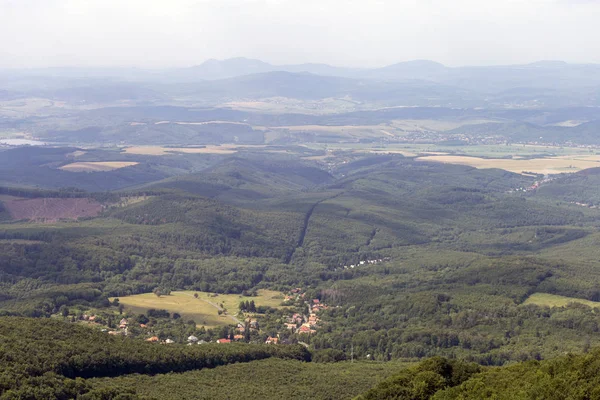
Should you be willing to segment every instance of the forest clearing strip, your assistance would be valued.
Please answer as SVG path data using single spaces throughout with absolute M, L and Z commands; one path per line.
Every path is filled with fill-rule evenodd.
M 309 209 L 305 215 L 303 228 L 301 232 L 297 243 L 294 249 L 290 252 L 286 258 L 285 263 L 288 264 L 290 263 L 297 249 L 302 247 L 304 243 L 305 237 L 308 227 L 310 219 L 315 210 L 318 205 L 328 200 L 331 200 L 343 194 L 344 192 L 335 195 L 320 200 L 312 205 Z

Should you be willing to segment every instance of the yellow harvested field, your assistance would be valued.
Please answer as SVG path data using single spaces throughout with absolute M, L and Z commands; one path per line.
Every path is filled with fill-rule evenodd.
M 584 169 L 596 167 L 600 167 L 600 156 L 594 155 L 582 155 L 550 157 L 546 158 L 524 159 L 487 159 L 476 157 L 444 155 L 435 155 L 416 158 L 419 161 L 425 161 L 455 164 L 466 165 L 481 169 L 492 168 L 497 168 L 521 174 L 526 171 L 544 174 L 553 174 L 577 172 Z
M 184 291 L 176 291 L 167 296 L 159 297 L 152 293 L 148 293 L 118 298 L 120 303 L 124 305 L 126 310 L 135 313 L 144 313 L 150 309 L 163 309 L 172 313 L 177 311 L 183 318 L 193 320 L 199 325 L 209 328 L 226 325 L 234 324 L 238 321 L 235 316 L 238 312 L 240 302 L 253 300 L 257 306 L 267 306 L 275 308 L 279 307 L 284 299 L 284 295 L 280 292 L 268 290 L 259 290 L 257 296 L 250 297 L 234 294 L 215 294 L 206 292 Z M 221 315 L 217 314 L 221 308 L 227 311 Z M 196 292 L 199 298 L 193 297 Z
M 102 172 L 114 170 L 127 167 L 132 166 L 139 164 L 138 162 L 77 162 L 68 164 L 58 168 L 65 171 L 74 172 Z
M 66 154 L 67 157 L 71 157 L 75 158 L 80 157 L 86 154 L 88 152 L 84 151 L 78 150 L 71 153 Z
M 600 307 L 600 302 L 596 302 L 582 299 L 568 297 L 543 293 L 533 293 L 522 305 L 527 305 L 532 304 L 540 306 L 555 307 L 563 307 L 569 305 L 567 304 L 576 303 L 586 305 L 593 308 Z

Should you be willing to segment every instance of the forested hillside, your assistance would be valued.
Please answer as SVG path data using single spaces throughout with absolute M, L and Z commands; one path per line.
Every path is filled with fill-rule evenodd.
M 589 349 L 586 354 L 560 356 L 549 360 L 520 362 L 504 367 L 485 367 L 464 361 L 434 357 L 418 363 L 383 363 L 359 361 L 354 362 L 322 363 L 311 362 L 311 355 L 303 346 L 234 344 L 168 345 L 149 343 L 126 337 L 112 337 L 87 326 L 50 319 L 32 319 L 0 317 L 0 377 L 0 399 L 127 399 L 131 400 L 178 399 L 223 399 L 251 395 L 266 399 L 276 399 L 286 396 L 299 399 L 349 399 L 400 399 L 439 400 L 464 399 L 593 399 L 597 396 L 600 353 L 599 349 Z
M 430 359 L 395 376 L 386 380 L 364 394 L 356 398 L 357 400 L 408 399 L 426 400 L 477 399 L 519 400 L 540 399 L 551 400 L 574 399 L 581 400 L 598 398 L 599 385 L 598 376 L 600 365 L 600 351 L 596 349 L 587 354 L 581 355 L 568 355 L 545 361 L 531 361 L 500 368 L 482 368 L 474 364 L 468 364 L 460 361 L 437 358 Z
M 541 176 L 420 161 L 412 157 L 341 152 L 329 161 L 313 161 L 286 153 L 267 159 L 255 150 L 203 160 L 202 171 L 135 185 L 132 189 L 107 192 L 91 192 L 76 188 L 51 190 L 29 187 L 4 187 L 1 192 L 0 255 L 0 308 L 5 315 L 38 317 L 43 325 L 61 331 L 54 323 L 88 324 L 89 333 L 120 344 L 109 332 L 143 346 L 142 340 L 173 341 L 177 349 L 190 335 L 207 342 L 224 339 L 253 344 L 276 340 L 279 344 L 305 344 L 316 362 L 341 362 L 340 371 L 357 372 L 343 362 L 396 363 L 436 356 L 489 366 L 555 358 L 567 352 L 580 353 L 600 344 L 597 304 L 600 299 L 597 268 L 600 214 L 594 206 L 594 170 L 542 180 Z M 71 377 L 58 357 L 52 357 L 52 372 L 74 378 L 98 377 L 98 390 L 126 390 L 130 386 L 141 388 L 135 396 L 146 396 L 145 383 L 165 394 L 180 378 L 123 377 L 121 382 L 94 371 Z M 87 199 L 102 206 L 97 215 L 66 219 L 44 218 L 45 206 L 74 199 Z M 351 398 L 376 383 L 378 374 L 387 376 L 398 371 L 375 368 L 344 393 Z M 158 357 L 126 367 L 130 372 L 167 371 Z M 15 219 L 16 204 L 40 204 L 36 219 Z M 130 306 L 119 298 L 145 293 L 149 306 Z M 249 298 L 258 300 L 265 288 L 275 293 L 267 306 L 249 306 Z M 202 307 L 192 310 L 177 308 L 178 299 L 186 295 Z M 180 379 L 214 379 L 187 371 Z M 266 371 L 279 369 L 279 361 L 264 361 Z M 255 392 L 268 398 L 274 380 L 267 380 L 265 391 Z M 131 322 L 127 330 L 117 324 L 122 317 Z M 83 360 L 76 373 L 90 369 Z M 238 295 L 247 300 L 232 305 Z
M 149 375 L 198 370 L 239 362 L 247 362 L 273 357 L 306 361 L 310 361 L 310 354 L 301 346 L 230 345 L 224 346 L 209 344 L 192 348 L 185 346 L 173 346 L 167 347 L 124 338 L 116 338 L 83 326 L 48 320 L 0 317 L 0 336 L 2 340 L 0 348 L 2 382 L 0 386 L 0 397 L 4 399 L 28 398 L 32 399 L 79 398 L 89 399 L 108 398 L 138 398 L 132 389 L 94 390 L 84 379 L 103 377 L 112 377 L 135 373 Z

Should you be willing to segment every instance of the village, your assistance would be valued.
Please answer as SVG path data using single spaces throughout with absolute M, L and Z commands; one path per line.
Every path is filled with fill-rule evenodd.
M 81 322 L 100 327 L 102 331 L 109 335 L 134 337 L 153 343 L 169 345 L 174 344 L 201 345 L 207 343 L 227 344 L 236 342 L 253 343 L 278 344 L 310 343 L 310 337 L 316 334 L 323 327 L 322 312 L 331 308 L 320 299 L 317 292 L 296 287 L 282 294 L 281 301 L 278 307 L 257 306 L 253 300 L 241 301 L 235 314 L 225 308 L 219 307 L 219 315 L 227 316 L 234 324 L 206 329 L 192 320 L 185 321 L 178 312 L 169 313 L 167 310 L 149 309 L 143 314 L 128 313 L 116 298 L 111 305 L 118 308 L 119 315 L 102 313 L 95 315 L 91 312 L 69 315 L 72 322 Z M 382 258 L 370 258 L 334 267 L 334 271 L 349 270 L 376 265 L 390 261 L 389 257 Z M 193 297 L 198 299 L 198 292 Z M 213 296 L 219 296 L 216 292 Z
M 238 322 L 234 325 L 224 326 L 211 329 L 200 328 L 192 321 L 184 321 L 178 313 L 170 313 L 165 310 L 148 310 L 143 314 L 126 313 L 124 307 L 116 302 L 112 305 L 118 307 L 119 314 L 95 313 L 89 312 L 85 313 L 62 315 L 73 323 L 78 322 L 97 327 L 108 335 L 132 337 L 142 339 L 147 342 L 168 345 L 178 344 L 199 345 L 210 343 L 226 344 L 234 342 L 276 344 L 289 344 L 310 342 L 308 337 L 317 333 L 321 325 L 320 313 L 330 307 L 317 298 L 308 298 L 307 293 L 300 288 L 294 288 L 282 297 L 281 308 L 257 307 L 253 301 L 241 301 L 237 315 L 231 319 Z M 366 261 L 356 265 L 364 265 L 370 263 Z M 379 260 L 370 260 L 372 264 Z
M 533 192 L 537 190 L 544 184 L 554 181 L 556 178 L 555 176 L 545 175 L 544 178 L 536 181 L 530 186 L 526 187 L 521 187 L 509 190 L 507 193 L 514 193 L 523 192 L 521 193 Z

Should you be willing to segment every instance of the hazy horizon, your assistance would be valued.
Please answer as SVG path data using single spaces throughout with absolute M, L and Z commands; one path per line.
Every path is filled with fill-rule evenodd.
M 297 65 L 326 65 L 337 68 L 362 69 L 373 69 L 382 68 L 396 64 L 416 62 L 429 62 L 441 64 L 446 67 L 453 68 L 490 67 L 506 67 L 528 65 L 539 63 L 565 63 L 568 65 L 600 65 L 600 62 L 569 62 L 562 60 L 535 60 L 530 62 L 524 63 L 492 64 L 468 65 L 448 65 L 435 60 L 425 59 L 402 60 L 388 64 L 373 66 L 349 65 L 341 65 L 315 61 L 309 61 L 293 63 L 277 63 L 262 59 L 240 56 L 236 56 L 224 59 L 210 58 L 201 61 L 195 64 L 185 65 L 160 67 L 127 65 L 63 65 L 32 67 L 0 67 L 0 69 L 7 70 L 68 69 L 136 69 L 152 71 L 157 71 L 167 69 L 190 68 L 197 67 L 205 63 L 213 61 L 218 62 L 225 62 L 238 59 L 240 60 L 259 61 L 277 67 L 281 67 Z
M 404 61 L 431 60 L 450 66 L 515 65 L 545 60 L 559 60 L 577 64 L 600 63 L 600 42 L 592 38 L 600 36 L 600 0 L 497 0 L 491 1 L 459 0 L 451 3 L 440 0 L 417 1 L 413 0 L 392 1 L 288 0 L 130 0 L 126 2 L 114 0 L 0 0 L 0 68 L 89 67 L 133 67 L 153 69 L 199 65 L 207 59 L 252 58 L 278 65 L 309 63 L 321 63 L 338 66 L 364 68 L 380 67 Z

